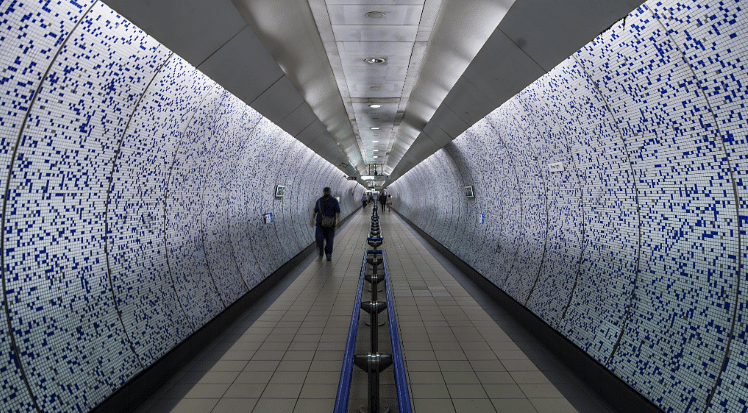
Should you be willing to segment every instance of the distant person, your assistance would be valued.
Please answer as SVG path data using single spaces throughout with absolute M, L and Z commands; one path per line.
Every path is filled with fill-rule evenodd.
M 387 198 L 387 196 L 385 192 L 383 190 L 382 192 L 379 196 L 379 203 L 381 206 L 382 211 L 384 212 L 386 208 Z
M 392 208 L 393 198 L 391 194 L 389 195 L 387 195 L 387 200 L 386 204 L 391 211 Z
M 333 245 L 335 231 L 340 225 L 340 208 L 339 203 L 336 198 L 332 197 L 330 188 L 326 186 L 323 190 L 323 196 L 317 200 L 311 222 L 311 226 L 316 226 L 316 240 L 320 261 L 324 252 L 327 257 L 327 261 L 332 261 Z
M 366 194 L 363 194 L 362 199 L 363 208 L 367 207 L 368 197 Z

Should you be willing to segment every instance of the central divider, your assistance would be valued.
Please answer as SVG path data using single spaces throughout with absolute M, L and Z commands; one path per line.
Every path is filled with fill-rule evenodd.
M 354 365 L 367 373 L 368 387 L 368 410 L 362 407 L 357 412 L 381 413 L 390 411 L 387 407 L 380 408 L 380 373 L 389 367 L 393 366 L 398 409 L 399 413 L 412 413 L 411 405 L 396 317 L 386 253 L 381 250 L 368 250 L 364 254 L 348 337 L 335 405 L 334 413 L 346 413 L 349 409 L 349 402 Z M 366 354 L 355 355 L 358 331 L 360 327 L 360 316 L 362 309 L 370 315 L 370 351 Z M 378 314 L 387 309 L 391 350 L 392 354 L 379 354 L 379 327 L 385 324 L 378 323 Z M 373 207 L 372 222 L 367 241 L 373 247 L 381 245 L 383 241 L 375 202 Z M 364 281 L 368 281 L 371 286 L 371 301 L 362 302 L 365 285 Z M 378 286 L 382 281 L 385 285 L 386 302 L 379 301 L 377 296 Z M 371 274 L 367 275 L 367 264 L 371 266 Z

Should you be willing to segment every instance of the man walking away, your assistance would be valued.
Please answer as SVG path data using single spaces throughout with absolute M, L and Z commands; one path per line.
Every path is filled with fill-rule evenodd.
M 332 261 L 333 243 L 336 228 L 340 227 L 340 207 L 336 198 L 332 197 L 330 188 L 326 186 L 323 190 L 323 196 L 317 200 L 311 222 L 311 226 L 316 226 L 316 241 L 319 254 L 319 259 L 322 259 L 323 251 L 326 253 L 327 261 Z
M 366 194 L 364 193 L 362 197 L 362 201 L 363 207 L 364 209 L 367 205 L 368 198 Z
M 379 203 L 383 212 L 384 212 L 386 208 L 387 196 L 383 190 L 379 196 Z

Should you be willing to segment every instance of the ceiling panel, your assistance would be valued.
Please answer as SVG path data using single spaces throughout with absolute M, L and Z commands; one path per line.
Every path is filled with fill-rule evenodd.
M 222 86 L 244 101 L 250 104 L 275 83 L 285 75 L 254 35 L 248 26 L 244 30 L 212 54 L 207 60 L 197 67 L 201 71 Z M 247 73 L 253 73 L 251 82 L 247 81 Z
M 246 23 L 236 11 L 230 0 L 212 0 L 208 2 L 201 0 L 104 0 L 107 5 L 136 24 L 148 34 L 164 43 L 168 48 L 196 67 L 246 27 Z M 159 39 L 168 39 L 167 42 Z
M 477 122 L 490 113 L 493 106 L 492 100 L 477 88 L 470 83 L 464 75 L 458 81 L 453 89 L 444 100 L 444 104 L 451 109 L 468 125 L 472 125 Z
M 312 123 L 318 119 L 308 104 L 305 101 L 277 125 L 279 126 L 291 135 L 295 137 L 297 135 Z
M 304 102 L 303 98 L 299 95 L 287 76 L 283 76 L 251 104 L 259 113 L 267 113 L 267 118 L 277 125 Z
M 500 29 L 505 34 L 543 68 L 548 71 L 575 52 L 586 43 L 641 4 L 643 0 L 567 0 L 563 1 L 553 0 L 523 0 L 518 2 L 507 19 L 502 21 Z
M 343 41 L 347 42 L 354 41 L 391 42 L 414 41 L 418 30 L 417 26 L 357 26 L 333 25 L 332 27 L 337 42 Z
M 401 26 L 405 25 L 418 26 L 421 18 L 422 5 L 387 5 L 377 4 L 374 10 L 386 14 L 381 18 L 372 18 L 366 17 L 366 13 L 372 11 L 372 6 L 368 4 L 361 5 L 343 4 L 343 5 L 328 8 L 329 12 L 330 20 L 333 26 L 338 25 L 394 25 Z
M 314 122 L 309 125 L 298 134 L 294 137 L 306 145 L 309 146 L 310 143 L 314 141 L 319 137 L 324 135 L 328 133 L 326 127 L 319 120 L 315 120 Z

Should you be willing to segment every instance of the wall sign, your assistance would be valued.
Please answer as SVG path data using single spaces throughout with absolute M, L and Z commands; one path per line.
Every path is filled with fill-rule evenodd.
M 466 186 L 465 188 L 464 186 L 465 196 L 468 198 L 473 198 L 475 197 L 474 194 L 473 186 Z
M 264 224 L 268 224 L 273 222 L 273 213 L 266 213 L 264 214 L 263 215 L 263 220 Z
M 562 162 L 557 162 L 553 163 L 549 163 L 548 165 L 550 172 L 554 173 L 557 172 L 562 172 L 565 170 L 564 166 Z
M 284 196 L 285 192 L 285 186 L 279 185 L 277 185 L 275 191 L 275 197 L 277 198 L 281 198 Z

